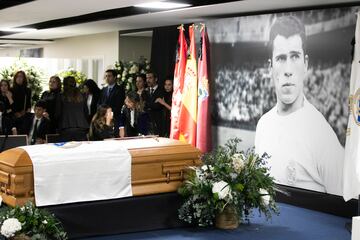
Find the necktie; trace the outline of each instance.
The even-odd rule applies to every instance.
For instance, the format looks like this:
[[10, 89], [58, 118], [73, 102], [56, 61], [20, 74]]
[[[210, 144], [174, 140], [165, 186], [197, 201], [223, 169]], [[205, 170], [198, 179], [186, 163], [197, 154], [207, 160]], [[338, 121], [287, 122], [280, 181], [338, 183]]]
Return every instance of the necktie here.
[[150, 95], [153, 95], [154, 91], [154, 89], [152, 88], [150, 88]]
[[34, 144], [35, 144], [37, 136], [37, 132], [38, 124], [39, 120], [37, 118], [34, 125], [34, 127], [32, 135], [32, 139], [31, 143]]
[[112, 90], [112, 88], [108, 87], [107, 96], [108, 97], [109, 97]]

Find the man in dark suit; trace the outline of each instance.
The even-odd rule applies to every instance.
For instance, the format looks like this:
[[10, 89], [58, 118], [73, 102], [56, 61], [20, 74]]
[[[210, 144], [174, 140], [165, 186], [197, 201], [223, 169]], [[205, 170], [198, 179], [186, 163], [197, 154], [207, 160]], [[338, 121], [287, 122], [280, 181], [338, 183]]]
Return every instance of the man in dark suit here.
[[46, 102], [42, 100], [40, 100], [36, 103], [34, 111], [36, 113], [26, 115], [26, 118], [23, 125], [22, 129], [20, 131], [21, 134], [28, 134], [29, 138], [29, 144], [33, 145], [36, 144], [40, 144], [45, 143], [46, 139], [46, 134], [49, 134], [51, 130], [50, 121], [48, 118], [44, 117], [44, 113], [46, 112]]
[[100, 97], [98, 104], [98, 106], [104, 104], [105, 104], [111, 107], [114, 114], [114, 135], [115, 137], [119, 137], [119, 131], [120, 121], [121, 109], [124, 103], [125, 95], [125, 91], [122, 85], [120, 87], [116, 82], [117, 78], [117, 74], [116, 70], [110, 69], [105, 72], [105, 78], [108, 85], [101, 90]]
[[164, 98], [164, 90], [159, 84], [158, 86], [157, 79], [158, 81], [156, 74], [153, 72], [148, 72], [146, 75], [146, 79], [148, 87], [147, 91], [146, 92], [147, 97], [146, 98], [146, 103], [145, 110], [149, 113], [150, 117], [151, 124], [150, 125], [150, 129], [149, 133], [161, 136], [164, 136], [164, 127], [165, 123], [164, 114], [164, 108], [156, 99], [160, 98]]

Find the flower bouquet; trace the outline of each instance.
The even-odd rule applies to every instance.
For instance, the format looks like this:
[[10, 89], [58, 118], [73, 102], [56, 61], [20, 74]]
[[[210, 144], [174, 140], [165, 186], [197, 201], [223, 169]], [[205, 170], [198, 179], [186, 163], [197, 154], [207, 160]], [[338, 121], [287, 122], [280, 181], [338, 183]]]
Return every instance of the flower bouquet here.
[[150, 62], [144, 58], [139, 58], [138, 62], [132, 61], [120, 61], [115, 63], [115, 69], [117, 70], [118, 74], [117, 78], [120, 84], [121, 82], [125, 88], [127, 92], [129, 91], [133, 91], [135, 90], [135, 86], [136, 76], [139, 74], [146, 74], [150, 69]]
[[11, 208], [3, 206], [0, 210], [0, 231], [2, 238], [17, 240], [37, 240], [46, 240], [50, 239], [63, 240], [67, 239], [67, 235], [63, 228], [61, 224], [55, 217], [47, 211], [42, 209], [36, 208], [30, 201], [21, 207], [17, 206], [15, 208]]
[[179, 193], [183, 196], [185, 200], [179, 211], [179, 218], [183, 221], [201, 226], [210, 226], [215, 224], [217, 227], [228, 229], [237, 227], [240, 220], [245, 220], [249, 221], [248, 216], [252, 209], [256, 208], [269, 219], [272, 212], [279, 213], [274, 198], [276, 193], [274, 180], [269, 174], [269, 170], [266, 164], [267, 155], [259, 156], [251, 149], [246, 152], [241, 152], [237, 150], [237, 145], [241, 140], [237, 138], [228, 140], [225, 147], [219, 146], [212, 152], [207, 154], [202, 157], [203, 165], [199, 167], [191, 167], [187, 174], [186, 180], [183, 185], [179, 188]]

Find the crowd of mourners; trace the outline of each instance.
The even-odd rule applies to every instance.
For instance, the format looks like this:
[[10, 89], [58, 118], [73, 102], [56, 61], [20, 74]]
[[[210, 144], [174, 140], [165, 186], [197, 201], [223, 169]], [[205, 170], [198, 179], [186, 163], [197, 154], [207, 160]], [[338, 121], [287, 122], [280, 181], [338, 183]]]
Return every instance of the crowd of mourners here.
[[12, 81], [0, 80], [0, 135], [15, 135], [24, 134], [28, 135], [28, 144], [40, 144], [46, 142], [46, 136], [50, 134], [57, 134], [59, 141], [71, 141], [100, 140], [117, 137], [130, 137], [142, 135], [148, 135], [169, 136], [170, 126], [170, 117], [172, 94], [172, 79], [166, 78], [163, 86], [158, 85], [157, 75], [151, 71], [146, 74], [141, 74], [136, 77], [136, 91], [126, 92], [123, 85], [117, 83], [117, 70], [109, 69], [105, 73], [106, 86], [100, 89], [94, 80], [88, 79], [78, 87], [74, 77], [70, 76], [61, 79], [57, 76], [50, 77], [48, 90], [43, 92], [40, 99], [32, 106], [31, 97], [32, 93], [28, 85], [27, 77], [24, 71], [16, 72]]
[[[251, 69], [244, 67], [224, 67], [218, 70], [215, 75], [214, 82], [215, 82], [213, 104], [214, 108], [213, 115], [217, 125], [254, 130], [257, 122], [261, 116], [272, 108], [276, 103], [276, 96], [274, 87], [267, 68], [263, 66], [258, 66]], [[351, 68], [350, 64], [339, 63], [335, 65], [318, 64], [309, 68], [308, 75], [304, 83], [304, 92], [305, 96], [324, 116], [336, 133], [341, 143], [345, 143], [347, 123], [348, 119], [348, 103], [349, 85]]]

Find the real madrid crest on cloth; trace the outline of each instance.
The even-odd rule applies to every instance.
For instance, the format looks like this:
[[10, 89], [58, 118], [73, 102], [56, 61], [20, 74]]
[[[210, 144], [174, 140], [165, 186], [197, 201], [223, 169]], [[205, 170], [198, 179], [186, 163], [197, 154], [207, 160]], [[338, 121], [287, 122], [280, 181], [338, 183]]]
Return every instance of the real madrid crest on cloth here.
[[358, 88], [354, 94], [349, 97], [349, 105], [350, 111], [356, 124], [359, 126], [360, 126], [360, 88]]

